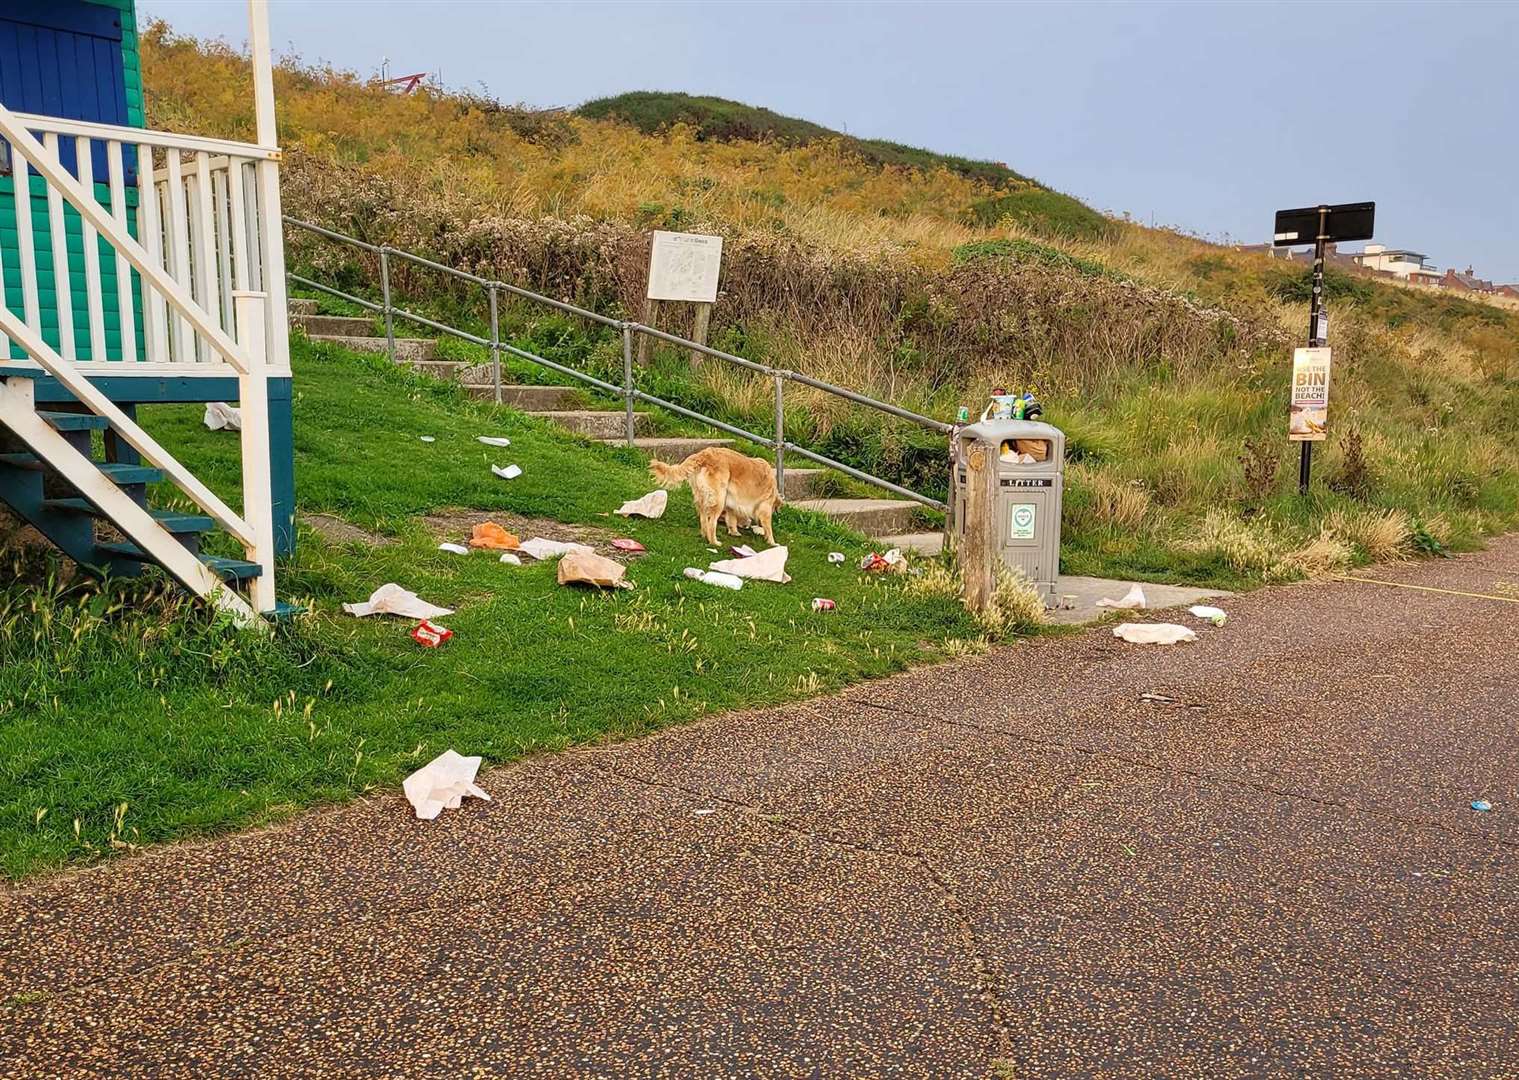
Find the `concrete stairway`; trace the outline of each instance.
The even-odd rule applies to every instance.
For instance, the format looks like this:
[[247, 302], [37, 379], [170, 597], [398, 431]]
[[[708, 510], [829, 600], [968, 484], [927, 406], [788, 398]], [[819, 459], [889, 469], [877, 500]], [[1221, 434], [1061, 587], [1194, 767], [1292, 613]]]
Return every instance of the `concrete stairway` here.
[[[789, 506], [822, 513], [882, 542], [883, 546], [933, 553], [942, 546], [942, 533], [912, 533], [917, 505], [909, 501], [879, 498], [866, 499], [827, 497], [832, 485], [830, 470], [815, 468], [786, 468], [783, 493]], [[621, 409], [581, 409], [582, 395], [569, 387], [503, 384], [502, 403], [557, 423], [569, 431], [616, 446], [624, 446], [625, 415]], [[289, 300], [292, 326], [305, 332], [311, 340], [328, 342], [357, 351], [386, 353], [386, 338], [375, 335], [371, 318], [319, 315], [316, 300]], [[488, 366], [437, 358], [433, 339], [396, 338], [396, 359], [416, 371], [458, 382], [474, 397], [494, 401], [495, 391]], [[734, 439], [648, 436], [649, 415], [636, 412], [634, 448], [661, 461], [677, 462], [702, 449], [715, 446], [734, 447]]]

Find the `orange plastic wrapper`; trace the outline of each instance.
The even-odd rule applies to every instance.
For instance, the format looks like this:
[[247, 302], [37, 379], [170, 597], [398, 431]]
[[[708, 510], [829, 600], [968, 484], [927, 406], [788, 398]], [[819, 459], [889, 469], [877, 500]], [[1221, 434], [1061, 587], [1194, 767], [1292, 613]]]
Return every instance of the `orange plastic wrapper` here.
[[473, 527], [469, 546], [473, 548], [504, 550], [517, 550], [520, 546], [520, 538], [493, 522], [484, 522]]

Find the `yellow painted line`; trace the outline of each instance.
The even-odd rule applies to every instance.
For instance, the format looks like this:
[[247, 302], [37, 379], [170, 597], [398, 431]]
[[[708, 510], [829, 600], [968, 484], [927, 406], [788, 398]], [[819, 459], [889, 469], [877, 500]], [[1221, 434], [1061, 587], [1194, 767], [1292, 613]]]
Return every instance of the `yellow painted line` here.
[[1350, 575], [1343, 575], [1340, 580], [1360, 582], [1454, 596], [1483, 599], [1519, 604], [1519, 597], [1502, 596], [1491, 594], [1470, 592], [1362, 577]]

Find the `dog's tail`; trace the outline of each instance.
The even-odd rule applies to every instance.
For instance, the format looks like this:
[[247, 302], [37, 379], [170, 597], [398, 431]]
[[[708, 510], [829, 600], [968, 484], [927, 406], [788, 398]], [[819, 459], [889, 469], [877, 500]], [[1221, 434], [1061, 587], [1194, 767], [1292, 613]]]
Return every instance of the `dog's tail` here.
[[667, 489], [677, 488], [689, 480], [690, 470], [686, 463], [672, 464], [653, 459], [650, 463], [650, 471], [659, 487]]

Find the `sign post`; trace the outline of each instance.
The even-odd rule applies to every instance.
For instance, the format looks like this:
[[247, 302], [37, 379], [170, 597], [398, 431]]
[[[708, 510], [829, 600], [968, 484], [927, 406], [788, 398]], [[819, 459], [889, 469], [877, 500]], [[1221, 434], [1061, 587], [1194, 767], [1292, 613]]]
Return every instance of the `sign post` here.
[[[1314, 256], [1308, 339], [1308, 348], [1297, 350], [1294, 359], [1290, 439], [1301, 442], [1299, 495], [1308, 494], [1311, 477], [1312, 443], [1326, 439], [1330, 352], [1327, 347], [1328, 318], [1323, 305], [1324, 264], [1326, 243], [1372, 239], [1375, 203], [1365, 202], [1279, 210], [1275, 217], [1274, 246], [1289, 246], [1314, 243]], [[1310, 382], [1304, 384], [1303, 408], [1300, 414], [1299, 374]], [[1298, 359], [1304, 354], [1316, 354], [1310, 359]], [[1322, 402], [1311, 394], [1322, 392]], [[1300, 368], [1300, 363], [1310, 364], [1307, 369]]]
[[[712, 306], [717, 298], [723, 242], [721, 236], [655, 231], [652, 235], [645, 321], [650, 327], [655, 326], [662, 302], [696, 303], [693, 340], [705, 346]], [[647, 363], [647, 336], [640, 340], [639, 364]], [[696, 350], [691, 350], [692, 366], [700, 362], [701, 356]]]

